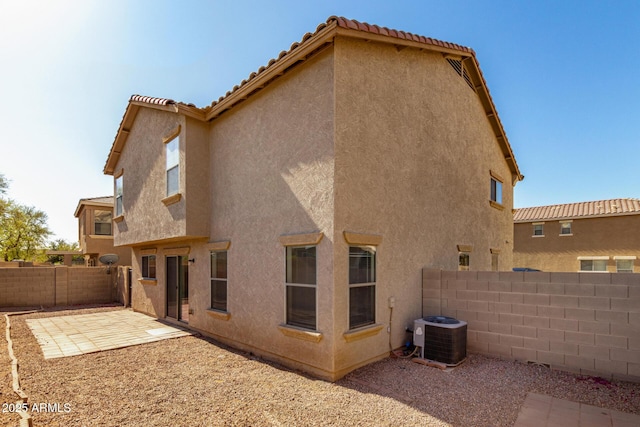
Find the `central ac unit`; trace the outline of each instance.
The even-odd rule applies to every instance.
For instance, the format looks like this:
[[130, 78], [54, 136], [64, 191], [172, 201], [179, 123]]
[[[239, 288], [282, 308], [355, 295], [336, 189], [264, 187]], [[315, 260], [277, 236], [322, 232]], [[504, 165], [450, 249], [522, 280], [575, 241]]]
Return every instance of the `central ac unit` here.
[[467, 323], [450, 317], [442, 316], [429, 316], [414, 321], [413, 336], [414, 345], [421, 348], [421, 357], [427, 359], [443, 363], [452, 366], [460, 364], [466, 357]]

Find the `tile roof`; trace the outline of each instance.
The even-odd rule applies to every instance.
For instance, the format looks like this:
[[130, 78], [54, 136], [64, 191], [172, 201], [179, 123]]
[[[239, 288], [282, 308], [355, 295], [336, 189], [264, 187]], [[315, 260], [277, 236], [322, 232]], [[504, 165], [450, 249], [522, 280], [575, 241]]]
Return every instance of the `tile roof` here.
[[640, 214], [640, 199], [630, 198], [620, 198], [614, 199], [545, 206], [532, 207], [516, 209], [514, 213], [514, 222], [528, 222], [550, 220], [568, 219], [594, 217], [614, 216]]
[[152, 97], [137, 95], [132, 95], [130, 99], [131, 102], [142, 102], [150, 104], [161, 105], [167, 105], [174, 104], [176, 103], [173, 99], [157, 98]]
[[101, 196], [103, 197], [86, 198], [80, 199], [80, 202], [84, 202], [103, 203], [108, 203], [113, 204], [114, 200], [113, 196]]
[[281, 51], [277, 58], [273, 58], [269, 60], [266, 66], [261, 66], [256, 72], [252, 72], [247, 79], [243, 80], [240, 84], [235, 86], [218, 100], [211, 103], [208, 108], [213, 107], [254, 79], [278, 62], [282, 60], [293, 53], [310, 39], [317, 35], [323, 30], [333, 25], [340, 28], [359, 31], [377, 35], [386, 36], [402, 40], [406, 40], [442, 48], [454, 50], [466, 53], [475, 57], [475, 53], [471, 48], [410, 33], [373, 25], [342, 17], [330, 16], [326, 22], [318, 25], [314, 33], [306, 33], [302, 38], [300, 42], [294, 42], [290, 47], [288, 51]]
[[[146, 104], [150, 106], [164, 107], [173, 106], [176, 110], [202, 120], [211, 121], [238, 103], [243, 101], [281, 75], [289, 68], [315, 54], [325, 46], [332, 43], [337, 34], [352, 37], [360, 37], [367, 40], [375, 40], [399, 45], [430, 49], [445, 54], [452, 54], [469, 60], [467, 67], [477, 76], [470, 85], [479, 97], [514, 178], [514, 182], [524, 178], [520, 171], [483, 75], [473, 49], [464, 46], [406, 32], [378, 26], [343, 17], [331, 16], [323, 23], [319, 24], [313, 33], [306, 33], [299, 42], [294, 42], [288, 50], [280, 52], [277, 58], [270, 59], [266, 66], [262, 66], [237, 85], [206, 107], [202, 108], [169, 99], [133, 95], [121, 123], [104, 170], [106, 174], [111, 174], [127, 136], [120, 136], [120, 130], [129, 130], [126, 121], [130, 106]], [[134, 121], [137, 110], [132, 108], [130, 117]]]
[[86, 198], [80, 199], [76, 208], [74, 215], [76, 217], [78, 217], [81, 210], [82, 206], [87, 205], [94, 205], [92, 204], [101, 205], [113, 205], [114, 201], [114, 196], [101, 196], [103, 197]]
[[[249, 76], [218, 99], [213, 101], [208, 107], [203, 108], [203, 110], [209, 109], [225, 99], [287, 56], [292, 54], [297, 49], [310, 39], [329, 26], [335, 24], [336, 27], [364, 32], [377, 35], [390, 37], [457, 51], [475, 56], [475, 52], [471, 48], [411, 33], [378, 26], [343, 17], [331, 16], [326, 22], [318, 25], [314, 33], [306, 33], [302, 38], [300, 42], [294, 42], [287, 51], [281, 51], [277, 58], [273, 58], [269, 60], [266, 66], [261, 66], [256, 72], [252, 72]], [[131, 102], [140, 102], [155, 105], [163, 105], [180, 104], [194, 107], [194, 104], [189, 104], [179, 103], [171, 99], [159, 98], [137, 95], [133, 95], [130, 99]]]

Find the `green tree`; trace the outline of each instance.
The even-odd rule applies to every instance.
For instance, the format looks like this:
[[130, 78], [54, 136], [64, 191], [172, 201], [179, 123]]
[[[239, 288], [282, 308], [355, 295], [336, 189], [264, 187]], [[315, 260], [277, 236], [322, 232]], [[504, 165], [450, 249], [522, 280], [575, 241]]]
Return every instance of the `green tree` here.
[[0, 173], [0, 214], [1, 216], [5, 209], [6, 202], [2, 196], [6, 193], [7, 188], [8, 190], [8, 182], [4, 176], [4, 175]]
[[[79, 247], [77, 242], [70, 243], [63, 239], [56, 239], [51, 242], [48, 249], [58, 251], [79, 251]], [[54, 264], [60, 264], [64, 262], [64, 255], [49, 255], [47, 258], [47, 262]], [[82, 255], [72, 257], [74, 261], [79, 261], [84, 259]]]
[[8, 189], [8, 182], [4, 176], [4, 175], [0, 173], [0, 194], [5, 194], [7, 189]]
[[45, 246], [47, 237], [52, 234], [47, 225], [47, 215], [42, 211], [35, 209], [37, 208], [20, 205], [11, 200], [6, 200], [4, 203], [4, 208], [0, 214], [0, 257], [6, 261], [10, 261], [15, 259], [32, 260], [36, 258], [39, 249]]

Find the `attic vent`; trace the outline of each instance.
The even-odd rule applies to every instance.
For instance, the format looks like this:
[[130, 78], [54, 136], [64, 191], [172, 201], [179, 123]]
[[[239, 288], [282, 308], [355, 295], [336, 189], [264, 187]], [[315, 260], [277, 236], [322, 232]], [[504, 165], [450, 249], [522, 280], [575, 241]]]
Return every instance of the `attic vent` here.
[[446, 59], [449, 63], [460, 76], [463, 77], [466, 82], [471, 89], [475, 91], [475, 89], [470, 77], [467, 71], [463, 66], [462, 61], [449, 58]]

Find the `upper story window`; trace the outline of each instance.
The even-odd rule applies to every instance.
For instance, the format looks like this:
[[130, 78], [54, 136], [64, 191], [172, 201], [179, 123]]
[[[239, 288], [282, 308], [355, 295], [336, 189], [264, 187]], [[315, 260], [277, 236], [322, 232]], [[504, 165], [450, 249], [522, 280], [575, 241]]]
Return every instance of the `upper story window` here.
[[609, 258], [608, 256], [596, 256], [592, 257], [577, 257], [580, 262], [580, 272], [606, 272]]
[[179, 136], [177, 136], [165, 144], [166, 154], [166, 196], [170, 196], [179, 193], [179, 180], [180, 176], [179, 163]]
[[636, 256], [614, 256], [614, 260], [616, 261], [616, 271], [620, 273], [634, 273], [634, 265]]
[[316, 330], [316, 285], [317, 281], [316, 276], [316, 246], [286, 246], [286, 324], [313, 330]]
[[103, 210], [94, 210], [94, 235], [112, 235], [112, 212]]
[[375, 323], [375, 310], [376, 306], [375, 302], [376, 284], [376, 254], [375, 247], [361, 246], [349, 246], [349, 329], [357, 328]]
[[572, 235], [572, 222], [570, 221], [563, 221], [565, 222], [560, 222], [560, 235]]
[[498, 175], [494, 172], [490, 170], [490, 203], [493, 207], [501, 210], [504, 209], [503, 204], [503, 198], [502, 189], [504, 180]]
[[497, 203], [502, 204], [502, 182], [501, 182], [493, 177], [491, 177], [491, 200]]
[[544, 236], [544, 223], [534, 223], [533, 226], [533, 236]]
[[115, 213], [116, 217], [123, 215], [123, 176], [121, 175], [115, 179]]

